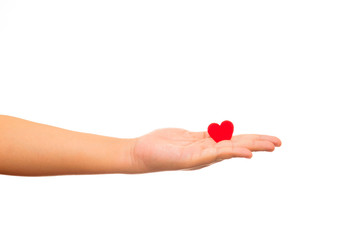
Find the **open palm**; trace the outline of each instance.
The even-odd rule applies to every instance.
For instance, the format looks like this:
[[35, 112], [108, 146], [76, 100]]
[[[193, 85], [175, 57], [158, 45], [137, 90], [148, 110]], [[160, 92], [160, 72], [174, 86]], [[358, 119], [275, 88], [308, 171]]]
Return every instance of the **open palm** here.
[[281, 141], [276, 137], [264, 135], [248, 134], [233, 136], [231, 140], [225, 140], [217, 143], [211, 138], [207, 132], [191, 132], [184, 129], [174, 128], [166, 128], [156, 130], [138, 138], [135, 143], [133, 153], [133, 162], [140, 172], [149, 172], [170, 170], [193, 169], [198, 169], [229, 158], [237, 157], [252, 158], [252, 151], [272, 151], [277, 147], [281, 145]]

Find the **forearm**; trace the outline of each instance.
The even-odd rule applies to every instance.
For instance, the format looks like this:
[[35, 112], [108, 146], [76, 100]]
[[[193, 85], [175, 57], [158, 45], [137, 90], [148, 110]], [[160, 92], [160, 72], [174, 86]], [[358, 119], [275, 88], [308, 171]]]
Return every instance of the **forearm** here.
[[135, 139], [121, 139], [71, 131], [47, 125], [37, 123], [13, 117], [0, 115], [0, 174], [31, 176], [61, 175], [64, 174], [91, 174], [114, 173], [129, 173], [133, 172], [132, 159], [132, 151]]

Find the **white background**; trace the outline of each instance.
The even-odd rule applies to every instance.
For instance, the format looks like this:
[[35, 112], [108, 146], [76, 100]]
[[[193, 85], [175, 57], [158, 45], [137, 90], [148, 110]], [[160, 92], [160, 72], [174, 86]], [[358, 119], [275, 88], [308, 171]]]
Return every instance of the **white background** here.
[[28, 177], [0, 176], [0, 239], [18, 239], [337, 239], [360, 239], [360, 211], [359, 106], [360, 99], [357, 84], [360, 79], [360, 7], [358, 1], [198, 1], [137, 1], [83, 1], [79, 0], [41, 1], [0, 0], [0, 113], [73, 130], [117, 137], [137, 137], [158, 128], [175, 127], [196, 131], [205, 131], [210, 123], [231, 120], [235, 126], [234, 134], [251, 133], [274, 135], [282, 139], [283, 145], [272, 152], [255, 152], [252, 159], [233, 158], [197, 171], [162, 172], [136, 175], [88, 175], [84, 176]]

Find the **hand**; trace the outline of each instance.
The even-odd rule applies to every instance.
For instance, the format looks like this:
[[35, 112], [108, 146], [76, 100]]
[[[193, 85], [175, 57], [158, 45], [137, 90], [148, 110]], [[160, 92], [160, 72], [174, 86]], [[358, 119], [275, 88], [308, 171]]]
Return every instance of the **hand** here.
[[208, 166], [212, 164], [230, 158], [237, 157], [252, 158], [252, 151], [272, 151], [281, 145], [281, 141], [276, 137], [264, 135], [248, 134], [233, 136], [231, 140], [225, 140], [217, 143], [211, 138], [207, 132], [191, 132], [184, 129], [172, 128], [167, 128], [163, 129], [159, 129], [140, 137], [135, 140], [132, 156], [132, 161], [137, 172], [150, 172], [170, 170], [193, 170]]

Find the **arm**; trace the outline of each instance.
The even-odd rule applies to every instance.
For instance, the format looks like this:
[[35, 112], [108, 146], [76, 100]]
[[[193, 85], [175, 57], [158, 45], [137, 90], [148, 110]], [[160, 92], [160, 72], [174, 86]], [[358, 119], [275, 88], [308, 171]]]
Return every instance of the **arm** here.
[[112, 173], [127, 173], [132, 171], [131, 150], [132, 152], [135, 139], [122, 139], [72, 131], [33, 122], [9, 116], [0, 115], [0, 173], [12, 175], [35, 176], [73, 174], [89, 174]]
[[273, 136], [253, 134], [245, 134], [233, 136], [231, 140], [226, 140], [216, 143], [207, 132], [191, 132], [184, 129], [174, 128], [167, 128], [159, 129], [140, 137], [131, 139], [122, 139], [72, 131], [33, 122], [13, 117], [0, 115], [0, 174], [31, 176], [62, 175], [69, 174], [93, 174], [116, 173], [143, 173], [172, 170], [193, 170], [202, 168], [223, 160], [236, 157], [247, 158], [252, 158], [252, 151], [273, 151], [282, 144], [279, 138]]

